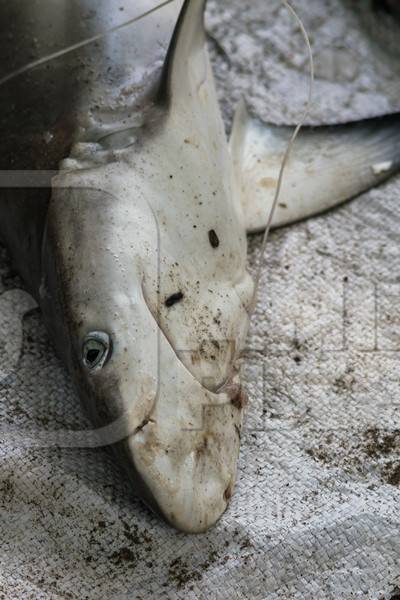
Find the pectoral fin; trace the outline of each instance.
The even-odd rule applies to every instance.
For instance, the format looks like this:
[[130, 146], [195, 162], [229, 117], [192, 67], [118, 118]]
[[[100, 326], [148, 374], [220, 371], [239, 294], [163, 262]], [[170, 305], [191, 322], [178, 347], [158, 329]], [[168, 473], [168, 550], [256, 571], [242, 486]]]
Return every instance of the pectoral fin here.
[[[285, 170], [281, 192], [273, 217], [272, 226], [276, 227], [308, 217], [333, 207], [381, 182], [400, 169], [400, 115], [397, 114], [340, 125], [312, 127], [304, 127], [297, 138]], [[243, 101], [237, 111], [230, 141], [230, 148], [242, 201], [246, 226], [249, 232], [261, 231], [267, 224], [274, 198], [280, 169], [285, 152], [293, 131], [292, 127], [267, 124], [249, 115]]]

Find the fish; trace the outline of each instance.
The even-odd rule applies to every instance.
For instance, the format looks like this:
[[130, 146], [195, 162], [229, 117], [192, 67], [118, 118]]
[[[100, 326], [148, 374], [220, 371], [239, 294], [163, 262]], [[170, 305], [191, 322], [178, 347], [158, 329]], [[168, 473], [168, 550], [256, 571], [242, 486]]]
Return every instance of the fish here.
[[[187, 533], [201, 533], [213, 526], [227, 509], [234, 489], [246, 397], [240, 381], [240, 367], [254, 299], [254, 283], [247, 266], [247, 233], [264, 230], [270, 218], [281, 163], [292, 129], [262, 122], [240, 102], [228, 142], [207, 49], [204, 19], [206, 0], [174, 0], [158, 8], [154, 0], [107, 0], [20, 0], [1, 3], [0, 116], [0, 182], [0, 234], [27, 289], [39, 305], [52, 342], [76, 386], [77, 392], [95, 427], [78, 440], [72, 433], [57, 437], [59, 444], [110, 445], [134, 490], [150, 508], [173, 527]], [[283, 226], [331, 208], [388, 178], [399, 169], [400, 117], [390, 116], [329, 127], [305, 128], [288, 163], [279, 202], [271, 226]]]

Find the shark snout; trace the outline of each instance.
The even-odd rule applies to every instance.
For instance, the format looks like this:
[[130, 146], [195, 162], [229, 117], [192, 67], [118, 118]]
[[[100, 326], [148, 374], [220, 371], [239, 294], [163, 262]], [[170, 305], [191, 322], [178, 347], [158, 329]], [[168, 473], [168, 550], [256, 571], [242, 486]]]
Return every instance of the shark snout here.
[[161, 386], [152, 413], [126, 441], [128, 452], [135, 470], [151, 495], [150, 504], [158, 512], [173, 526], [188, 533], [197, 533], [205, 531], [218, 520], [225, 510], [232, 495], [236, 476], [236, 462], [238, 456], [243, 405], [235, 401], [241, 389], [237, 383], [232, 383], [230, 389], [217, 393], [212, 393], [203, 387], [183, 368], [180, 374], [180, 387], [173, 392], [169, 385]]

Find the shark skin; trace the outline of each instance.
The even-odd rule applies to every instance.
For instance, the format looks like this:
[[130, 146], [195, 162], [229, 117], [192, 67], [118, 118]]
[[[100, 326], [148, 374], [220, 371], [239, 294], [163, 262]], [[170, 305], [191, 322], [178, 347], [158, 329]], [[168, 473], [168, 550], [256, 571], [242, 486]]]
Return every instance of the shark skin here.
[[[244, 400], [238, 377], [240, 351], [244, 344], [253, 289], [246, 261], [247, 243], [240, 204], [206, 48], [203, 22], [204, 2], [192, 1], [174, 3], [139, 23], [135, 30], [119, 32], [101, 43], [101, 47], [78, 56], [90, 81], [79, 90], [74, 89], [77, 59], [73, 54], [51, 63], [52, 73], [71, 94], [53, 99], [60, 103], [50, 119], [45, 113], [27, 121], [29, 136], [10, 122], [5, 133], [5, 146], [16, 159], [2, 168], [58, 171], [45, 190], [8, 189], [2, 194], [0, 231], [28, 288], [39, 303], [56, 350], [71, 373], [82, 401], [99, 429], [122, 419], [125, 426], [118, 440], [106, 438], [122, 461], [135, 489], [149, 505], [175, 527], [187, 532], [201, 532], [213, 525], [226, 508], [234, 487]], [[19, 92], [19, 114], [24, 116], [32, 102], [35, 106], [47, 83], [46, 70], [38, 68], [4, 86], [10, 96]], [[85, 339], [95, 346], [99, 332], [110, 344], [105, 363], [93, 369], [85, 358]], [[80, 11], [90, 14], [95, 2], [65, 3], [65, 12], [72, 24]], [[90, 34], [102, 29], [102, 10], [90, 19]], [[133, 15], [150, 8], [151, 2], [131, 2]], [[27, 6], [20, 28], [39, 12]], [[91, 73], [92, 64], [100, 64], [100, 75]], [[104, 81], [110, 67], [108, 56], [112, 55], [111, 78]], [[35, 77], [36, 85], [27, 101], [28, 89]], [[44, 131], [50, 147], [42, 151]], [[77, 32], [67, 42], [76, 42]], [[37, 23], [38, 35], [45, 35]], [[139, 41], [133, 33], [141, 30]]]
[[[207, 50], [203, 20], [206, 0], [176, 0], [148, 17], [95, 43], [51, 61], [50, 70], [41, 65], [4, 84], [1, 109], [9, 117], [1, 123], [3, 146], [0, 169], [46, 171], [49, 183], [40, 189], [2, 188], [0, 198], [0, 232], [28, 289], [40, 305], [45, 322], [56, 349], [70, 373], [95, 426], [104, 431], [115, 422], [124, 424], [118, 435], [104, 435], [103, 444], [110, 444], [125, 468], [134, 489], [150, 507], [174, 527], [187, 533], [202, 533], [217, 522], [229, 504], [235, 481], [245, 397], [240, 385], [240, 364], [253, 298], [254, 284], [247, 270], [246, 230], [263, 228], [267, 220], [259, 190], [276, 177], [276, 148], [269, 165], [268, 127], [239, 109], [229, 145], [226, 139]], [[122, 22], [119, 2], [98, 3], [93, 0], [57, 0], [57, 13], [37, 9], [46, 0], [18, 0], [18, 12], [10, 2], [0, 6], [15, 35], [28, 32], [38, 37], [38, 56], [61, 49]], [[302, 181], [303, 202], [299, 211], [294, 193], [286, 198], [292, 221], [317, 212], [344, 200], [347, 190], [325, 189], [323, 172], [316, 169], [311, 200], [307, 201], [307, 182]], [[12, 60], [1, 65], [0, 77], [26, 64], [31, 48], [22, 47]], [[150, 0], [125, 2], [124, 21], [157, 5]], [[359, 176], [350, 191], [352, 196], [376, 181]], [[384, 167], [377, 151], [373, 163], [386, 168], [397, 145], [397, 128]], [[320, 152], [312, 135], [305, 146], [312, 163]], [[12, 41], [0, 30], [6, 49], [3, 57], [12, 56]], [[373, 148], [385, 146], [387, 131]], [[323, 202], [317, 196], [324, 189]]]

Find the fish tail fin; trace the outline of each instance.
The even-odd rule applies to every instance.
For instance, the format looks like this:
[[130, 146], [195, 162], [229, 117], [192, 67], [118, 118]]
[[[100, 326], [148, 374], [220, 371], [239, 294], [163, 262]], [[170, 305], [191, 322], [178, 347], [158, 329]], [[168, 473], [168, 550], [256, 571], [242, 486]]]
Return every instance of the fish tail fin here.
[[[400, 113], [386, 116], [332, 126], [302, 127], [292, 153], [287, 162], [280, 195], [271, 226], [276, 227], [300, 220], [331, 208], [382, 182], [400, 169]], [[230, 149], [238, 179], [247, 230], [251, 232], [263, 230], [267, 224], [275, 194], [281, 163], [293, 131], [292, 127], [267, 124], [251, 116], [243, 101], [237, 110], [230, 142]]]

